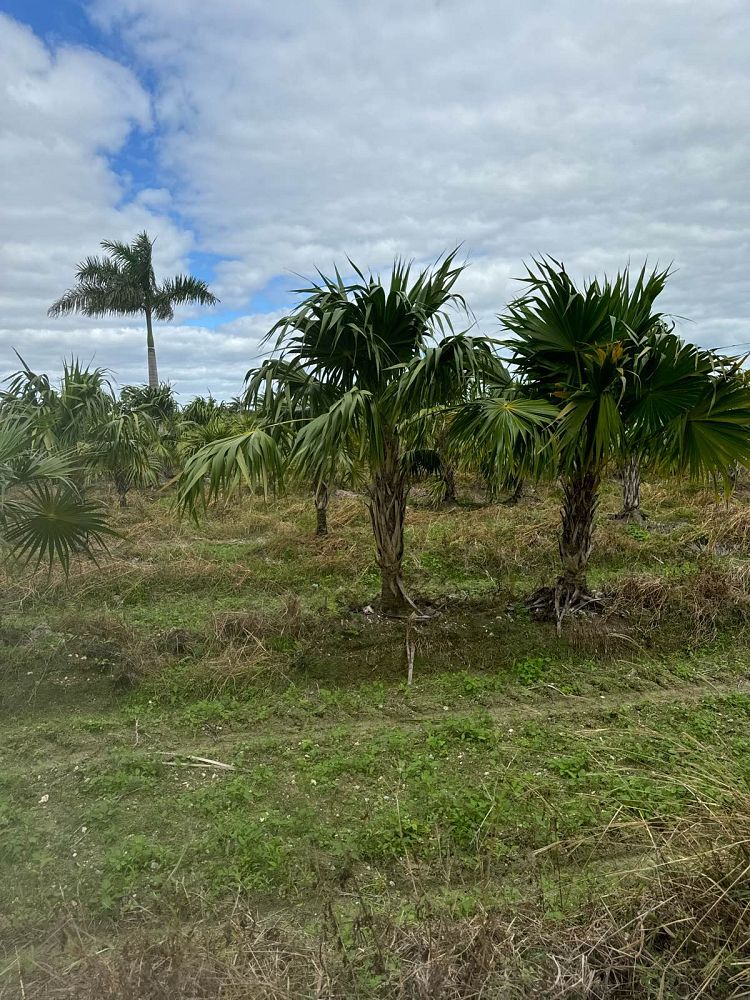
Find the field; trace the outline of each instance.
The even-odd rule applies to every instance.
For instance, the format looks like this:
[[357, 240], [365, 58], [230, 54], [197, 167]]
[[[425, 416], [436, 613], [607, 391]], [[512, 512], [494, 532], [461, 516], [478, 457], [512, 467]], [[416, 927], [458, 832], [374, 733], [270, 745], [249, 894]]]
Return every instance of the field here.
[[[515, 507], [467, 502], [437, 511], [415, 494], [407, 516], [407, 580], [429, 616], [410, 623], [382, 619], [368, 606], [379, 590], [368, 520], [360, 497], [340, 492], [331, 503], [329, 537], [314, 538], [315, 511], [308, 498], [238, 498], [199, 525], [177, 521], [166, 497], [141, 495], [116, 517], [121, 534], [98, 566], [81, 561], [69, 577], [20, 574], [5, 580], [0, 621], [3, 735], [0, 764], [0, 998], [228, 998], [721, 997], [750, 996], [748, 865], [750, 837], [750, 588], [748, 496], [742, 488], [729, 504], [698, 486], [644, 485], [645, 526], [608, 519], [618, 505], [618, 485], [609, 483], [600, 512], [591, 581], [607, 594], [605, 615], [567, 620], [561, 633], [528, 615], [523, 598], [555, 575], [558, 495], [551, 485], [528, 492]], [[413, 684], [407, 685], [407, 647], [414, 649]]]

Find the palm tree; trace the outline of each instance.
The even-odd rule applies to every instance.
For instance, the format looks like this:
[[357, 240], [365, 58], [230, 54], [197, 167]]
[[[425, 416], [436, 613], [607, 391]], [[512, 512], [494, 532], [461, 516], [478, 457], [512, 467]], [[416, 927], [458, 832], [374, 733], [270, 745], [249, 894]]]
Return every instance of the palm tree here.
[[0, 395], [0, 411], [3, 416], [12, 416], [26, 419], [36, 447], [51, 452], [76, 450], [89, 436], [92, 428], [107, 411], [111, 395], [106, 369], [85, 367], [75, 358], [63, 363], [63, 373], [56, 387], [46, 373], [34, 373], [19, 354], [22, 368], [5, 380], [7, 387]]
[[544, 258], [527, 270], [525, 293], [511, 303], [501, 321], [516, 337], [507, 343], [525, 391], [538, 395], [557, 407], [556, 431], [545, 450], [562, 484], [563, 496], [559, 550], [562, 572], [555, 585], [538, 593], [537, 607], [554, 610], [559, 624], [565, 611], [587, 605], [592, 599], [587, 580], [601, 478], [609, 467], [637, 454], [641, 465], [701, 476], [727, 476], [732, 463], [750, 464], [750, 391], [737, 363], [679, 340], [654, 306], [668, 279], [668, 270], [641, 271], [633, 283], [627, 268], [613, 280], [588, 281], [579, 289], [559, 262]]
[[145, 318], [147, 337], [148, 386], [155, 391], [159, 385], [153, 331], [153, 320], [169, 321], [173, 319], [175, 306], [191, 303], [214, 305], [219, 301], [209, 290], [205, 281], [189, 275], [176, 275], [157, 284], [152, 263], [153, 241], [144, 230], [130, 245], [119, 241], [102, 241], [101, 246], [107, 253], [101, 257], [88, 257], [78, 265], [75, 286], [65, 292], [49, 309], [49, 316], [56, 317], [77, 313], [94, 317], [142, 314]]
[[167, 451], [160, 439], [159, 426], [147, 411], [130, 408], [117, 400], [112, 400], [109, 414], [94, 428], [86, 457], [92, 473], [103, 475], [110, 479], [117, 493], [121, 507], [127, 507], [127, 494], [133, 488], [157, 484]]
[[446, 310], [451, 306], [466, 310], [463, 300], [453, 289], [463, 267], [455, 263], [455, 252], [413, 277], [410, 265], [396, 260], [387, 283], [351, 264], [357, 279], [347, 285], [336, 270], [334, 279], [320, 273], [320, 280], [299, 291], [304, 297], [296, 308], [273, 327], [281, 353], [275, 378], [266, 368], [279, 396], [286, 396], [296, 405], [307, 398], [308, 409], [294, 438], [287, 461], [272, 427], [258, 427], [241, 438], [217, 444], [188, 470], [179, 496], [184, 507], [195, 508], [208, 474], [209, 490], [220, 489], [226, 483], [269, 477], [270, 465], [284, 466], [313, 484], [323, 482], [342, 457], [354, 468], [366, 466], [369, 478], [365, 493], [381, 577], [381, 608], [385, 614], [404, 616], [414, 609], [402, 576], [406, 501], [424, 417], [463, 398], [467, 384], [485, 379], [500, 367], [490, 341], [454, 332]]
[[148, 413], [156, 423], [166, 425], [176, 418], [178, 411], [178, 407], [172, 387], [169, 383], [161, 383], [155, 388], [145, 385], [124, 385], [120, 392], [120, 399], [123, 405], [132, 410]]
[[[250, 407], [273, 435], [282, 449], [289, 457], [297, 433], [303, 424], [326, 412], [342, 392], [339, 387], [312, 376], [298, 359], [290, 361], [280, 358], [272, 358], [265, 361], [259, 368], [250, 370], [246, 376], [245, 406]], [[316, 512], [316, 535], [322, 537], [328, 535], [328, 521], [327, 516], [331, 483], [336, 477], [351, 478], [355, 467], [351, 456], [346, 453], [346, 442], [342, 441], [338, 454], [326, 457], [321, 467], [313, 472], [310, 485]]]
[[81, 470], [74, 456], [64, 452], [52, 453], [39, 446], [39, 439], [30, 418], [6, 417], [0, 423], [0, 551], [7, 562], [59, 564], [67, 573], [72, 555], [79, 552], [91, 554], [94, 546], [104, 544], [106, 536], [113, 533], [107, 523], [105, 510], [98, 503], [87, 501], [80, 490]]

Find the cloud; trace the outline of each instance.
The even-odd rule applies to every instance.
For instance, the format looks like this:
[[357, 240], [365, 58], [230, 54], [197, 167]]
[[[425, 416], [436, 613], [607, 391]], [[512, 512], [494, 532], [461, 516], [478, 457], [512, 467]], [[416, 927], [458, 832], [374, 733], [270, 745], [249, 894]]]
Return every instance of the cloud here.
[[[97, 250], [101, 238], [129, 238], [144, 227], [159, 233], [156, 256], [160, 266], [169, 271], [179, 268], [191, 247], [192, 238], [167, 216], [172, 195], [160, 190], [130, 191], [111, 162], [134, 129], [149, 130], [153, 125], [150, 96], [132, 71], [92, 50], [64, 45], [51, 51], [26, 27], [0, 13], [0, 156], [3, 166], [0, 177], [0, 366], [4, 373], [17, 366], [12, 347], [47, 368], [58, 369], [61, 357], [74, 353], [83, 357], [102, 352], [101, 322], [73, 319], [53, 323], [46, 316], [48, 305], [72, 282], [76, 261]], [[144, 351], [140, 350], [124, 365], [128, 378], [142, 378]]]
[[[69, 53], [101, 78], [101, 102], [89, 115], [113, 117], [95, 131], [76, 128], [75, 91], [40, 123], [35, 111], [24, 125], [29, 159], [57, 115], [60, 135], [72, 128], [77, 170], [62, 170], [60, 198], [22, 187], [14, 201], [20, 217], [40, 211], [44, 220], [18, 245], [27, 256], [20, 270], [39, 272], [23, 300], [11, 294], [10, 310], [25, 328], [32, 328], [28, 300], [46, 303], [70, 274], [71, 238], [44, 236], [60, 205], [59, 234], [74, 211], [85, 220], [74, 236], [83, 253], [118, 221], [135, 231], [145, 218], [159, 220], [172, 268], [194, 248], [216, 257], [214, 285], [224, 307], [246, 314], [249, 350], [265, 320], [265, 290], [281, 276], [327, 268], [349, 255], [359, 263], [383, 269], [396, 253], [426, 262], [460, 242], [472, 262], [461, 287], [487, 333], [514, 288], [512, 280], [531, 253], [550, 252], [580, 275], [648, 260], [676, 265], [664, 307], [688, 319], [682, 332], [709, 345], [749, 341], [750, 294], [746, 277], [750, 208], [747, 175], [750, 158], [750, 10], [745, 1], [613, 0], [609, 3], [428, 0], [349, 5], [341, 0], [281, 0], [271, 6], [258, 0], [159, 0], [93, 0], [88, 8], [98, 28], [125, 52], [128, 70], [81, 50]], [[126, 192], [107, 154], [135, 127], [152, 130], [153, 174], [144, 193]], [[183, 343], [183, 326], [159, 332], [161, 371], [192, 387], [187, 354], [202, 337], [220, 351], [208, 330]], [[49, 52], [32, 36], [14, 73], [39, 75], [53, 87], [63, 54]], [[253, 358], [217, 354], [212, 389], [232, 395]], [[113, 79], [123, 79], [121, 101], [106, 96]], [[142, 370], [137, 338], [127, 372]]]
[[198, 0], [97, 0], [93, 8], [101, 24], [122, 35], [137, 61], [156, 75], [155, 108], [163, 132], [162, 157], [180, 181], [178, 196], [212, 250], [234, 258], [218, 271], [220, 289], [234, 302], [284, 270], [304, 272], [348, 255], [380, 267], [396, 252], [426, 260], [461, 240], [476, 263], [467, 278], [477, 312], [486, 318], [501, 308], [522, 258], [539, 251], [551, 252], [583, 271], [621, 266], [627, 259], [674, 261], [678, 268], [667, 303], [674, 311], [692, 317], [703, 340], [750, 337], [744, 326], [748, 303], [743, 263], [750, 203], [746, 178], [750, 155], [750, 82], [746, 57], [750, 40], [750, 11], [742, 0], [720, 0], [710, 5], [623, 0], [597, 5], [565, 0], [556, 4], [439, 0], [354, 5], [325, 0], [312, 6], [290, 0], [273, 5], [236, 0], [208, 6]]

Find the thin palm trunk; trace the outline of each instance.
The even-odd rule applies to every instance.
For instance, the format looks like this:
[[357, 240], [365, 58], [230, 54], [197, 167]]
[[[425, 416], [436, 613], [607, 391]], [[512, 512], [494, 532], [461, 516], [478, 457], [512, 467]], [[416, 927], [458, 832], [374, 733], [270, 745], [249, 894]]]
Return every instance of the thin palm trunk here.
[[507, 497], [503, 502], [504, 505], [509, 506], [517, 505], [523, 496], [524, 486], [524, 479], [520, 477], [513, 477], [509, 482], [509, 487], [511, 491]]
[[316, 536], [325, 536], [328, 534], [327, 513], [329, 498], [328, 482], [321, 480], [314, 485], [314, 499], [316, 510]]
[[555, 590], [555, 604], [559, 619], [566, 609], [585, 603], [590, 594], [587, 579], [587, 569], [593, 546], [594, 520], [598, 503], [600, 476], [594, 471], [577, 469], [562, 478], [563, 497], [561, 530], [559, 544], [562, 573], [557, 582]]
[[641, 481], [639, 460], [634, 456], [630, 456], [623, 464], [621, 468], [623, 504], [622, 510], [616, 515], [617, 519], [636, 521], [643, 521], [645, 517], [640, 508]]
[[381, 609], [386, 615], [405, 616], [416, 608], [406, 592], [402, 576], [402, 564], [404, 549], [404, 523], [407, 489], [406, 479], [400, 466], [398, 438], [393, 434], [386, 439], [384, 461], [374, 476], [370, 486], [368, 507], [376, 546], [376, 560], [381, 572]]
[[153, 334], [151, 309], [147, 307], [145, 313], [147, 332], [147, 350], [148, 380], [149, 388], [154, 389], [158, 389], [159, 383], [154, 339]]
[[457, 500], [455, 477], [455, 467], [450, 463], [442, 461], [442, 473], [443, 491], [442, 502], [445, 504], [455, 504]]
[[118, 469], [113, 473], [114, 484], [118, 495], [120, 508], [124, 508], [127, 507], [127, 495], [129, 487], [127, 476], [122, 470]]

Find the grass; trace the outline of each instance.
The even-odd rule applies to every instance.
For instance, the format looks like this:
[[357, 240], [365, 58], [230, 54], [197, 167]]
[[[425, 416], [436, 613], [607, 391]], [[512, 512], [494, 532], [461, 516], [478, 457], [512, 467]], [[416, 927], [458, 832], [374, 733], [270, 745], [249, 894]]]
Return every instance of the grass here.
[[416, 650], [413, 686], [406, 686], [406, 626], [367, 611], [377, 587], [366, 516], [356, 496], [333, 500], [329, 538], [313, 537], [314, 511], [305, 498], [237, 501], [198, 527], [175, 521], [164, 499], [144, 497], [121, 515], [122, 535], [102, 569], [82, 563], [68, 581], [40, 576], [7, 579], [0, 628], [4, 736], [0, 755], [0, 997], [473, 997], [481, 995], [624, 997], [740, 996], [749, 984], [740, 946], [749, 931], [745, 903], [750, 732], [747, 535], [741, 498], [728, 513], [704, 490], [655, 484], [643, 490], [650, 521], [636, 529], [606, 518], [619, 500], [614, 485], [605, 496], [591, 577], [609, 596], [604, 617], [568, 622], [561, 638], [525, 612], [523, 597], [555, 574], [557, 496], [545, 487], [515, 508], [471, 506], [435, 511], [415, 501], [408, 514], [406, 575], [414, 592], [437, 611], [432, 619], [407, 626]]

